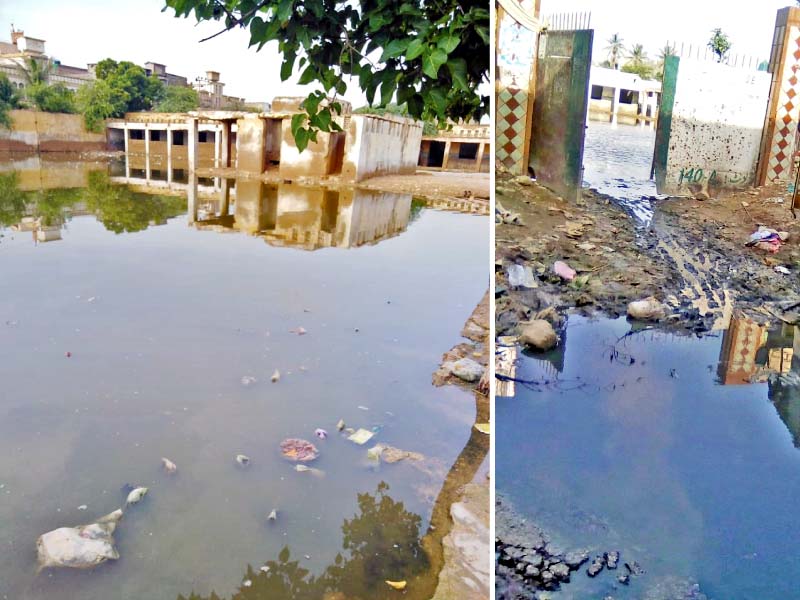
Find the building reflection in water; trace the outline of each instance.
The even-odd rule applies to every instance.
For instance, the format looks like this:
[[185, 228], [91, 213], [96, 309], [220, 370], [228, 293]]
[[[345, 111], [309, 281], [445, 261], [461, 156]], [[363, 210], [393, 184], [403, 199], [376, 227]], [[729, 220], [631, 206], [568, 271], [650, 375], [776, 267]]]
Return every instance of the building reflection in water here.
[[198, 229], [232, 230], [260, 237], [271, 245], [296, 247], [311, 250], [328, 247], [352, 248], [367, 244], [373, 244], [402, 233], [408, 227], [412, 211], [412, 198], [410, 194], [389, 193], [353, 188], [332, 189], [321, 187], [310, 187], [293, 184], [267, 184], [259, 180], [240, 179], [235, 181], [223, 180], [217, 198], [210, 200], [199, 199], [196, 207], [189, 206], [190, 218]]
[[724, 335], [718, 370], [718, 379], [724, 385], [736, 385], [767, 382], [769, 387], [768, 396], [791, 435], [795, 446], [800, 448], [800, 332], [798, 326], [786, 324], [770, 327], [759, 324], [750, 319], [740, 317], [732, 320], [731, 325]]

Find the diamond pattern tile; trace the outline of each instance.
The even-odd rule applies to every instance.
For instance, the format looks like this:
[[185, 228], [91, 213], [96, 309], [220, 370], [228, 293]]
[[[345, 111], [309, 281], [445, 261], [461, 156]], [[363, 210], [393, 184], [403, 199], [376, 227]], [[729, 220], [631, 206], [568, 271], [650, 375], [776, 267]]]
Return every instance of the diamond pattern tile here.
[[525, 127], [527, 113], [528, 93], [524, 90], [513, 88], [500, 89], [497, 100], [495, 132], [496, 144], [496, 159], [513, 173], [520, 174], [526, 172], [526, 167], [523, 163], [524, 149], [527, 137]]

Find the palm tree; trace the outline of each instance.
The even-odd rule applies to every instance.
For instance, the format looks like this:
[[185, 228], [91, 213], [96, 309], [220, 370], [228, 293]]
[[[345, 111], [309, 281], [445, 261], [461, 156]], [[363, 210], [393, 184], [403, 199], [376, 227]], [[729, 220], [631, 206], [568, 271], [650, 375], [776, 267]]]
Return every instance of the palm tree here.
[[667, 42], [664, 47], [659, 50], [659, 55], [656, 75], [659, 80], [662, 80], [665, 66], [666, 59], [671, 56], [677, 56], [676, 47], [673, 45], [671, 45]]
[[647, 60], [647, 53], [645, 52], [642, 44], [635, 44], [631, 50], [628, 57], [631, 65], [638, 68], [646, 64]]
[[618, 57], [624, 53], [625, 49], [622, 38], [616, 32], [607, 42], [609, 45], [604, 49], [608, 52], [609, 62], [612, 68], [618, 69]]
[[50, 60], [38, 61], [32, 58], [27, 58], [25, 62], [24, 71], [27, 86], [31, 86], [46, 83], [52, 68]]

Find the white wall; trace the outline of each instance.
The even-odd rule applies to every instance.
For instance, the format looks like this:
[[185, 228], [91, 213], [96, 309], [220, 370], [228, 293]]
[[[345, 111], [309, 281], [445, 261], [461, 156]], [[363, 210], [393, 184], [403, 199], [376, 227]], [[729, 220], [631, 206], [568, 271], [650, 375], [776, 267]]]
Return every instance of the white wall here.
[[422, 123], [401, 117], [365, 115], [353, 115], [351, 119], [350, 130], [345, 148], [345, 165], [344, 174], [355, 181], [361, 181], [372, 176], [403, 173], [415, 173], [421, 144], [423, 127]]
[[712, 196], [720, 190], [749, 187], [754, 182], [770, 86], [770, 74], [766, 72], [748, 71], [714, 63], [682, 59], [679, 64], [669, 143], [666, 172], [666, 188], [659, 193], [684, 194], [701, 189], [709, 190]]

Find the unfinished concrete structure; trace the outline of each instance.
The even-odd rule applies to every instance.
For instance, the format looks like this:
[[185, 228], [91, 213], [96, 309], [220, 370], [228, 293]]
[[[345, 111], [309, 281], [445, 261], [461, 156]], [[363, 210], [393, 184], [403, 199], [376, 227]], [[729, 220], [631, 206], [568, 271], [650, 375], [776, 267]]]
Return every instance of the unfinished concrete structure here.
[[647, 124], [654, 123], [657, 117], [661, 93], [661, 83], [658, 81], [641, 79], [638, 75], [608, 68], [592, 66], [590, 72], [590, 95], [588, 107], [590, 119], [606, 120], [612, 123]]
[[490, 167], [489, 146], [489, 125], [473, 124], [456, 124], [449, 130], [443, 130], [433, 136], [423, 135], [420, 149], [418, 166], [425, 169], [448, 171], [460, 171], [489, 172]]
[[165, 170], [167, 182], [171, 181], [174, 168], [186, 168], [191, 172], [202, 169], [242, 173], [274, 180], [321, 179], [334, 177], [341, 181], [357, 182], [376, 175], [415, 173], [422, 135], [422, 123], [394, 116], [352, 115], [348, 104], [344, 103], [342, 114], [335, 119], [343, 130], [338, 132], [319, 132], [316, 142], [311, 142], [302, 153], [298, 149], [291, 131], [291, 117], [301, 111], [299, 98], [275, 98], [272, 112], [256, 113], [212, 111], [183, 114], [145, 113], [128, 113], [123, 120], [112, 120], [107, 124], [109, 144], [130, 154], [145, 155], [145, 170]]

